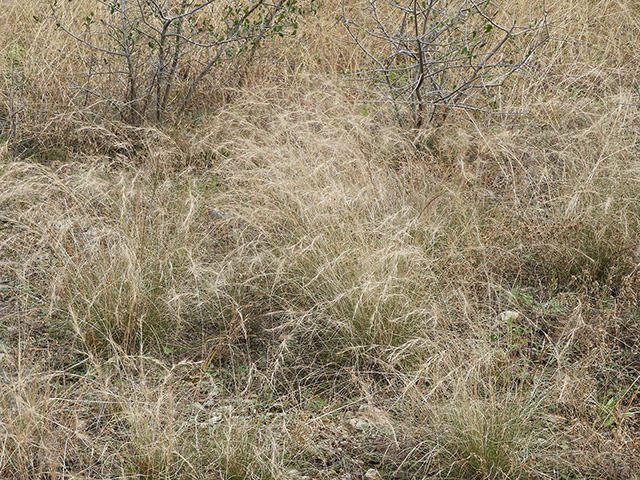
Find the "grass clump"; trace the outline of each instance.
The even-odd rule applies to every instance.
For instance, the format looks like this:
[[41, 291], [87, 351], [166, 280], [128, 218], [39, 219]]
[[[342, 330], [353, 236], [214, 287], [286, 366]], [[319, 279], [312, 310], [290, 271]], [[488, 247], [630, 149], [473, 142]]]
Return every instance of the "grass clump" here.
[[69, 324], [86, 349], [95, 353], [160, 353], [179, 343], [180, 335], [197, 312], [212, 308], [216, 300], [204, 301], [199, 295], [198, 274], [205, 268], [203, 251], [209, 235], [215, 236], [215, 222], [204, 230], [194, 225], [196, 217], [207, 214], [206, 199], [196, 197], [199, 192], [189, 189], [180, 192], [174, 182], [121, 173], [115, 184], [108, 178], [109, 172], [99, 169], [79, 172], [73, 167], [60, 171], [17, 163], [5, 166], [6, 201], [19, 203], [32, 196], [39, 198], [35, 207], [23, 210], [15, 221], [16, 235], [23, 238], [39, 236], [39, 267], [44, 285], [33, 285], [35, 289], [49, 288], [50, 315]]
[[447, 476], [452, 475], [456, 478], [498, 479], [527, 478], [531, 473], [530, 468], [535, 460], [536, 455], [545, 449], [545, 441], [549, 442], [551, 438], [543, 438], [551, 433], [544, 428], [541, 416], [541, 400], [517, 393], [501, 393], [493, 392], [485, 399], [478, 400], [477, 396], [455, 399], [450, 407], [446, 424], [451, 426], [445, 437], [445, 445], [450, 456], [451, 471]]

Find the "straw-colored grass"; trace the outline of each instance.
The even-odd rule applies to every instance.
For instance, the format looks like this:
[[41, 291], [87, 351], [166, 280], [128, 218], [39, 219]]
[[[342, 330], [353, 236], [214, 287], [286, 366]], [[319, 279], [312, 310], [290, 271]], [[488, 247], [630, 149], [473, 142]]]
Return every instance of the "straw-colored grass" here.
[[[300, 21], [297, 37], [270, 40], [237, 79], [225, 66], [206, 79], [186, 116], [169, 113], [165, 122], [128, 126], [103, 102], [72, 87], [84, 73], [86, 50], [49, 22], [46, 2], [2, 4], [0, 65], [0, 477], [23, 479], [356, 479], [488, 478], [492, 479], [637, 478], [640, 377], [640, 272], [639, 55], [637, 51], [640, 11], [631, 0], [558, 1], [550, 6], [554, 40], [544, 46], [530, 68], [493, 93], [492, 106], [513, 116], [453, 112], [442, 125], [404, 131], [396, 125], [392, 110], [353, 86], [341, 73], [366, 68], [366, 61], [335, 17], [340, 5], [330, 1]], [[503, 0], [498, 3], [526, 18], [529, 3]]]

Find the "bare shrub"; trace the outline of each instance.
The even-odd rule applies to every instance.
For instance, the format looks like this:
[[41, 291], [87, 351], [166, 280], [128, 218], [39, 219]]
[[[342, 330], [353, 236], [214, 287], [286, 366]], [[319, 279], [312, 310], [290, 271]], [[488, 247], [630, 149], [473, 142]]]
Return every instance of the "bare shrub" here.
[[425, 122], [442, 121], [453, 107], [481, 111], [487, 110], [491, 102], [491, 91], [503, 85], [510, 76], [530, 66], [536, 50], [550, 39], [549, 24], [544, 3], [535, 8], [536, 14], [523, 26], [516, 22], [515, 16], [504, 18], [505, 11], [492, 1], [463, 0], [449, 1], [435, 0], [421, 1], [369, 0], [364, 20], [343, 2], [343, 21], [353, 41], [369, 60], [370, 67], [354, 73], [355, 78], [362, 81], [365, 89], [380, 95], [383, 101], [392, 105], [399, 123], [421, 127]]

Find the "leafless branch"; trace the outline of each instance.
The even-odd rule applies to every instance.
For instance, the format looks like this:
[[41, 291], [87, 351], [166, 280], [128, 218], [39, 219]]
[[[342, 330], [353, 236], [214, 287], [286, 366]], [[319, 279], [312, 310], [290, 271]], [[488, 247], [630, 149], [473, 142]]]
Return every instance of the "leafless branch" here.
[[[471, 102], [475, 91], [486, 91], [502, 85], [513, 74], [530, 66], [530, 61], [540, 47], [550, 39], [548, 16], [544, 2], [540, 18], [524, 28], [516, 24], [514, 11], [506, 25], [495, 20], [499, 9], [489, 1], [461, 0], [450, 2], [439, 0], [405, 0], [401, 3], [394, 0], [369, 0], [367, 20], [356, 20], [348, 13], [343, 1], [343, 22], [353, 42], [372, 63], [371, 68], [352, 74], [355, 78], [368, 84], [371, 90], [386, 96], [396, 112], [408, 108], [416, 127], [422, 126], [424, 121], [433, 122], [437, 116], [443, 120], [452, 107], [485, 111], [484, 107]], [[528, 45], [516, 44], [516, 37], [532, 38]]]

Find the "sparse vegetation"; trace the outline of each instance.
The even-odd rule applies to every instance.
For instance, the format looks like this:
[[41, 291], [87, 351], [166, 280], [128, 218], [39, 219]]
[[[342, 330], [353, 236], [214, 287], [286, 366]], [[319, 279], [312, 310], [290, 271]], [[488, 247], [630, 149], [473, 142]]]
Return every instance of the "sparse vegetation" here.
[[354, 43], [370, 61], [371, 67], [353, 74], [365, 84], [364, 88], [380, 95], [382, 101], [393, 106], [399, 125], [412, 124], [419, 129], [425, 123], [444, 122], [451, 109], [466, 109], [485, 113], [490, 112], [492, 91], [502, 86], [515, 73], [529, 68], [537, 50], [550, 40], [550, 32], [555, 26], [547, 21], [548, 13], [545, 2], [534, 3], [529, 10], [529, 16], [520, 26], [515, 13], [504, 11], [496, 2], [471, 0], [453, 1], [436, 0], [401, 2], [382, 0], [370, 0], [365, 18], [361, 20], [361, 9], [343, 6], [344, 24]]
[[[219, 67], [226, 62], [226, 72], [221, 75], [237, 82], [264, 42], [274, 35], [296, 35], [298, 16], [314, 12], [316, 8], [313, 0], [302, 6], [295, 0], [287, 0], [246, 2], [238, 0], [220, 6], [212, 0], [203, 1], [183, 0], [177, 2], [162, 0], [96, 0], [92, 2], [48, 0], [55, 25], [85, 48], [79, 55], [83, 71], [70, 78], [74, 87], [82, 93], [84, 105], [106, 103], [107, 107], [116, 108], [122, 120], [137, 125], [149, 116], [161, 121], [169, 107], [177, 103], [181, 113], [187, 107], [204, 77], [213, 69], [223, 70]], [[180, 85], [186, 91], [181, 95], [175, 95]]]
[[[0, 477], [14, 479], [395, 479], [638, 479], [640, 411], [640, 214], [638, 25], [640, 12], [630, 0], [557, 1], [532, 14], [531, 35], [516, 36], [517, 49], [536, 45], [524, 75], [507, 75], [481, 98], [505, 116], [426, 99], [420, 121], [401, 126], [394, 105], [377, 102], [370, 85], [354, 90], [348, 72], [371, 72], [370, 57], [353, 43], [355, 21], [346, 30], [340, 11], [360, 20], [368, 18], [371, 2], [323, 2], [312, 15], [297, 15], [297, 36], [286, 35], [290, 17], [268, 25], [284, 27], [261, 37], [263, 19], [253, 24], [262, 48], [246, 44], [249, 57], [206, 67], [216, 47], [193, 45], [197, 29], [163, 37], [170, 47], [160, 60], [139, 43], [137, 60], [144, 94], [128, 97], [127, 74], [108, 53], [104, 76], [87, 63], [100, 41], [93, 22], [83, 44], [57, 26], [48, 2], [4, 2], [0, 68]], [[194, 28], [164, 14], [196, 4], [135, 1], [147, 32], [168, 20], [167, 32]], [[464, 3], [476, 11], [517, 12], [485, 22], [505, 25], [528, 18], [529, 6], [515, 0]], [[76, 0], [64, 5], [68, 32], [88, 21], [80, 12], [119, 3]], [[199, 72], [206, 71], [183, 115], [177, 114]], [[184, 77], [173, 77], [175, 56], [193, 67]], [[284, 2], [288, 14], [306, 13], [296, 2]], [[406, 3], [424, 13], [438, 3]], [[409, 97], [409, 119], [423, 108]]]

